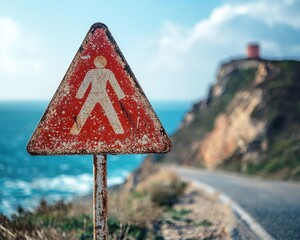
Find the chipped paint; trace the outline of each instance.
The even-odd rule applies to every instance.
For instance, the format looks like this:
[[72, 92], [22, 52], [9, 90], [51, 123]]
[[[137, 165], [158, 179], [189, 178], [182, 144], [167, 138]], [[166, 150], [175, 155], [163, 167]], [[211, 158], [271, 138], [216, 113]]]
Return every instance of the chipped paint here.
[[78, 135], [86, 121], [90, 115], [96, 104], [99, 103], [104, 111], [104, 115], [108, 118], [109, 122], [113, 129], [116, 134], [123, 134], [124, 130], [115, 110], [108, 95], [106, 90], [107, 82], [109, 82], [113, 88], [118, 98], [121, 99], [125, 97], [125, 95], [119, 85], [112, 71], [105, 68], [107, 61], [105, 57], [101, 56], [97, 56], [94, 61], [94, 65], [98, 68], [89, 70], [83, 80], [80, 86], [76, 95], [76, 99], [82, 99], [90, 84], [91, 85], [91, 89], [87, 98], [83, 106], [78, 115], [74, 120], [75, 121], [69, 133], [73, 135]]
[[107, 223], [108, 209], [108, 205], [107, 182], [107, 159], [106, 155], [93, 155], [94, 173], [94, 192], [93, 203], [94, 225], [94, 239], [104, 240], [108, 239], [108, 228]]
[[33, 155], [87, 154], [152, 153], [163, 153], [171, 150], [171, 142], [124, 57], [106, 26], [98, 22], [92, 26], [75, 56], [60, 85], [36, 129], [27, 147], [29, 153]]

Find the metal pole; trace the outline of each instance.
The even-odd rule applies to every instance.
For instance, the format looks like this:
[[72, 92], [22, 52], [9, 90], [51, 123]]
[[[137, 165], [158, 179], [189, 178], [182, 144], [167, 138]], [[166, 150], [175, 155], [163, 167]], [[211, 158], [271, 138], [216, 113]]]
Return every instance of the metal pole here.
[[108, 240], [108, 231], [107, 220], [108, 206], [107, 202], [108, 198], [107, 193], [107, 155], [93, 155], [94, 177], [94, 195], [93, 204], [94, 226], [94, 240]]

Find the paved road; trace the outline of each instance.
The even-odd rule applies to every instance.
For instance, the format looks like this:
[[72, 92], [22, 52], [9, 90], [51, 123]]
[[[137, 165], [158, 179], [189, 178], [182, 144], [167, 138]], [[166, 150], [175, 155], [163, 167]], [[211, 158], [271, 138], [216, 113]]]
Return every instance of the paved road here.
[[204, 170], [171, 166], [178, 174], [184, 178], [190, 180], [197, 180], [209, 185], [229, 196], [247, 212], [275, 239], [294, 240], [300, 239], [300, 183], [292, 183], [279, 181], [263, 180], [258, 178], [241, 176], [234, 174], [230, 174], [222, 172], [212, 172]]

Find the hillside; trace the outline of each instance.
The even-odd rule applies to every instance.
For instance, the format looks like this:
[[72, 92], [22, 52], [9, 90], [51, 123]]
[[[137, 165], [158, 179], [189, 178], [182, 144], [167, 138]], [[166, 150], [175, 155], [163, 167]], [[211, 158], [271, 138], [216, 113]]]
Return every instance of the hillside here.
[[187, 113], [180, 127], [172, 137], [173, 148], [169, 154], [149, 157], [147, 161], [152, 160], [156, 162], [172, 163], [197, 166], [212, 169], [220, 169], [277, 178], [300, 180], [300, 73], [300, 61], [273, 61], [249, 59], [242, 59], [233, 61], [221, 65], [217, 75], [216, 83], [210, 88], [207, 98], [195, 104], [191, 111]]

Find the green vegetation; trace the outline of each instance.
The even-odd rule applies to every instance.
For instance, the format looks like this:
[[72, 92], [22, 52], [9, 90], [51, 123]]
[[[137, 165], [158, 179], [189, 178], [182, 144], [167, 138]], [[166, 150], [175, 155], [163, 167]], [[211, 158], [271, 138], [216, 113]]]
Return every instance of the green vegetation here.
[[[13, 215], [9, 218], [0, 214], [0, 239], [50, 239], [56, 240], [65, 239], [77, 239], [82, 240], [93, 239], [93, 218], [92, 214], [81, 212], [80, 207], [74, 205], [70, 203], [58, 202], [53, 205], [49, 205], [43, 200], [35, 211], [27, 211], [19, 207], [17, 213]], [[134, 204], [134, 208], [130, 205], [125, 208], [116, 216], [114, 211], [109, 216], [108, 223], [110, 239], [155, 239], [156, 234], [147, 228], [147, 223], [152, 224], [153, 218], [159, 219], [163, 218], [163, 211], [155, 206], [149, 201], [142, 199], [133, 193], [122, 199], [122, 203], [125, 199], [126, 203]], [[144, 215], [148, 213], [149, 219]], [[115, 206], [111, 205], [111, 209]], [[89, 206], [92, 210], [92, 205]], [[124, 219], [124, 216], [129, 217]]]
[[152, 202], [158, 205], [165, 206], [172, 206], [184, 192], [186, 185], [186, 183], [181, 180], [175, 173], [161, 170], [155, 173], [154, 173], [144, 181], [138, 185], [137, 190], [142, 194], [147, 195]]
[[[182, 194], [185, 187], [185, 183], [181, 182], [178, 177], [173, 174], [169, 174], [163, 181], [161, 186], [171, 186], [175, 188], [175, 191], [166, 191], [165, 187], [159, 188], [159, 184], [155, 184], [155, 188], [147, 191], [144, 186], [142, 191], [135, 191], [131, 192], [123, 191], [114, 191], [110, 193], [109, 200], [109, 213], [108, 222], [110, 239], [162, 239], [158, 226], [170, 218], [174, 219], [178, 218], [190, 212], [184, 210], [177, 212], [170, 206], [176, 202], [168, 200], [168, 198], [177, 199]], [[83, 202], [86, 204], [76, 203], [64, 203], [62, 200], [51, 205], [43, 199], [34, 211], [28, 211], [19, 207], [16, 214], [13, 214], [10, 218], [0, 214], [0, 239], [16, 239], [20, 240], [24, 239], [53, 239], [57, 240], [64, 239], [78, 239], [82, 240], [93, 239], [93, 217], [91, 213], [92, 207], [92, 203], [90, 199]], [[158, 180], [162, 180], [160, 173], [151, 180], [150, 186]], [[163, 195], [163, 198], [158, 198], [157, 195]]]
[[179, 210], [173, 209], [172, 208], [169, 214], [170, 218], [172, 219], [167, 221], [182, 221], [189, 223], [192, 221], [190, 219], [185, 217], [187, 214], [191, 213], [191, 210], [181, 209]]
[[254, 149], [259, 155], [256, 163], [241, 161], [241, 155], [237, 152], [223, 162], [219, 167], [227, 170], [240, 172], [253, 175], [260, 175], [265, 177], [278, 178], [289, 180], [300, 180], [300, 133], [299, 129], [300, 121], [300, 62], [294, 61], [280, 61], [271, 63], [280, 70], [278, 75], [265, 81], [260, 87], [264, 91], [265, 95], [263, 107], [259, 106], [252, 112], [252, 118], [257, 119], [262, 119], [267, 122], [266, 136], [265, 137], [268, 145], [267, 150], [263, 152], [259, 149]]
[[176, 224], [176, 222], [182, 222], [188, 224], [189, 227], [209, 227], [213, 225], [211, 222], [205, 219], [201, 221], [195, 221], [188, 217], [187, 215], [192, 212], [190, 211], [192, 210], [182, 209], [179, 210], [175, 209], [170, 209], [166, 215], [164, 222], [167, 224], [172, 225]]
[[280, 178], [286, 180], [300, 180], [300, 140], [291, 135], [289, 131], [284, 134], [281, 133], [276, 136], [270, 138], [269, 148], [267, 150], [263, 155], [261, 160], [257, 164], [246, 162], [242, 162], [240, 155], [235, 153], [230, 157], [223, 162], [218, 168], [224, 169], [230, 171], [240, 172], [251, 175], [259, 175], [264, 177], [273, 178]]
[[250, 165], [247, 173], [252, 174], [259, 174], [264, 176], [273, 177], [279, 177], [283, 179], [290, 180], [300, 180], [300, 140], [293, 139], [293, 136], [288, 137], [281, 134], [282, 139], [276, 137], [270, 145], [269, 149], [268, 149], [264, 158], [260, 164], [254, 165]]
[[36, 210], [32, 212], [19, 207], [16, 214], [14, 214], [9, 218], [1, 214], [0, 217], [1, 229], [4, 231], [0, 231], [0, 239], [73, 239], [92, 239], [92, 233], [93, 229], [92, 220], [92, 216], [85, 213], [72, 214], [73, 210], [73, 205], [70, 203], [65, 203], [60, 201], [52, 205], [47, 204], [46, 200], [42, 200]]
[[[9, 218], [3, 215], [0, 216], [1, 229], [0, 232], [0, 239], [56, 239], [78, 239], [82, 240], [93, 239], [93, 219], [91, 214], [78, 212], [76, 208], [73, 204], [60, 202], [56, 203], [53, 205], [49, 205], [44, 201], [42, 201], [39, 206], [34, 212], [26, 211], [22, 208], [18, 208], [18, 212]], [[113, 239], [146, 239], [146, 237], [151, 235], [144, 224], [128, 223], [120, 222], [120, 219], [116, 218], [113, 216], [109, 216], [108, 223], [110, 238]], [[145, 211], [153, 209], [148, 207]]]
[[[167, 198], [165, 194], [166, 187], [159, 190], [157, 182], [161, 182], [161, 186], [167, 186], [176, 188], [176, 190], [167, 196], [178, 199], [183, 194], [186, 184], [180, 181], [175, 174], [164, 171], [159, 171], [141, 182], [139, 187], [134, 191], [115, 190], [110, 192], [109, 197], [109, 215], [108, 219], [109, 235], [109, 239], [124, 240], [143, 239], [164, 240], [162, 226], [172, 229], [175, 226], [181, 227], [183, 226], [200, 228], [209, 235], [210, 231], [213, 240], [214, 232], [208, 229], [214, 224], [205, 219], [194, 220], [192, 210], [188, 209], [181, 209], [173, 205], [175, 202], [157, 200], [151, 195], [162, 194]], [[0, 214], [0, 239], [11, 240], [25, 240], [32, 239], [39, 240], [43, 239], [54, 240], [70, 239], [87, 240], [93, 239], [93, 229], [92, 202], [90, 198], [85, 198], [71, 203], [67, 203], [60, 201], [53, 204], [49, 204], [43, 199], [34, 211], [27, 211], [20, 207], [15, 214], [9, 217]], [[147, 188], [155, 184], [155, 193]]]
[[214, 126], [214, 122], [218, 114], [219, 114], [225, 110], [237, 92], [247, 88], [252, 82], [256, 73], [256, 69], [250, 68], [252, 69], [237, 69], [231, 73], [227, 80], [228, 81], [224, 90], [224, 93], [219, 97], [221, 98], [214, 100], [211, 104], [207, 109], [197, 116], [191, 127], [193, 128], [193, 125], [197, 126], [201, 126], [201, 129], [205, 129], [204, 133], [212, 130]]
[[[176, 141], [176, 145], [173, 149], [173, 154], [163, 155], [158, 156], [155, 160], [158, 162], [174, 162], [191, 165], [199, 167], [205, 167], [201, 161], [195, 161], [198, 157], [197, 152], [192, 149], [193, 143], [197, 142], [209, 132], [213, 129], [215, 120], [218, 115], [226, 109], [233, 98], [237, 92], [246, 89], [250, 86], [254, 79], [257, 70], [253, 68], [247, 69], [238, 68], [228, 75], [224, 81], [226, 81], [223, 94], [218, 98], [211, 101], [206, 108], [196, 113], [194, 119], [187, 128], [183, 128], [178, 130], [173, 137], [174, 141]], [[182, 149], [189, 153], [187, 154], [182, 154]]]
[[[262, 99], [251, 114], [251, 120], [254, 126], [257, 120], [260, 123], [265, 123], [265, 129], [255, 136], [252, 142], [244, 142], [243, 139], [236, 139], [231, 131], [232, 140], [241, 142], [241, 148], [236, 149], [232, 156], [228, 157], [219, 164], [217, 168], [222, 169], [267, 177], [291, 180], [300, 180], [300, 86], [300, 61], [272, 61], [262, 60], [257, 62], [257, 66], [249, 67], [247, 60], [238, 60], [227, 64], [222, 67], [221, 71], [227, 72], [229, 68], [230, 72], [217, 81], [219, 81], [215, 88], [222, 92], [221, 96], [213, 97], [211, 90], [207, 100], [198, 103], [190, 116], [192, 121], [187, 125], [176, 132], [173, 137], [174, 148], [170, 154], [160, 157], [159, 162], [171, 162], [202, 167], [206, 166], [203, 158], [205, 149], [202, 149], [201, 143], [204, 139], [215, 127], [215, 120], [220, 114], [230, 115], [238, 103], [232, 101], [237, 94], [242, 91], [246, 91], [250, 94], [261, 90], [262, 95]], [[240, 115], [236, 115], [237, 122]], [[241, 101], [239, 107], [243, 106]], [[236, 146], [236, 142], [231, 144]]]
[[267, 106], [264, 110], [263, 117], [268, 120], [269, 123], [267, 135], [269, 145], [267, 150], [259, 163], [255, 165], [249, 165], [248, 169], [248, 173], [253, 174], [259, 174], [265, 176], [293, 180], [300, 180], [300, 134], [299, 130], [300, 118], [300, 94], [300, 63], [295, 61], [283, 61], [281, 62], [274, 62], [272, 63], [280, 69], [280, 74], [276, 77], [266, 83], [263, 87], [268, 94], [266, 101]]
[[186, 185], [186, 183], [181, 181], [179, 178], [177, 178], [169, 184], [165, 184], [160, 182], [155, 183], [150, 186], [149, 193], [151, 201], [159, 205], [166, 205], [171, 206], [178, 201], [178, 197], [182, 195]]

